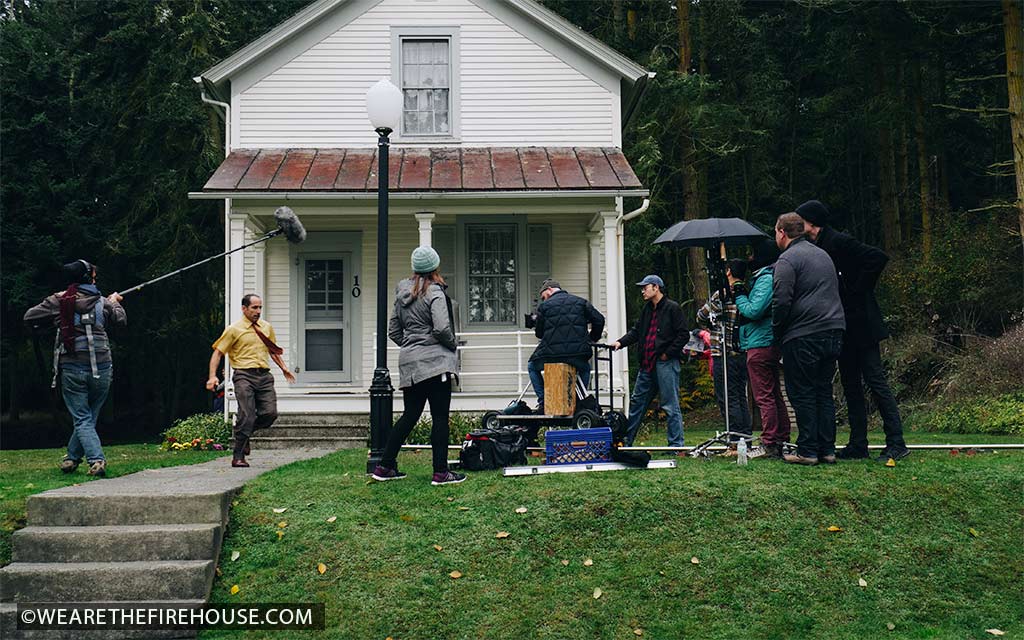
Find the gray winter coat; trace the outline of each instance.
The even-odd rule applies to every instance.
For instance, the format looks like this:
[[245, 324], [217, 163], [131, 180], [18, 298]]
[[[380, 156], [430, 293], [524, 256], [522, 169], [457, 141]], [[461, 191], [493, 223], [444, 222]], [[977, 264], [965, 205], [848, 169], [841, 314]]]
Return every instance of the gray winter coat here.
[[436, 283], [432, 284], [425, 295], [417, 298], [413, 296], [413, 280], [404, 278], [397, 286], [393, 314], [390, 318], [388, 336], [396, 344], [401, 347], [399, 359], [400, 381], [401, 388], [406, 388], [438, 375], [457, 372], [456, 343], [450, 302], [443, 287]]
[[842, 330], [846, 327], [844, 312], [839, 293], [837, 273], [832, 260], [827, 253], [801, 236], [793, 241], [783, 252], [776, 263], [773, 276], [773, 296], [772, 327], [775, 340], [780, 345], [796, 338], [830, 330]]

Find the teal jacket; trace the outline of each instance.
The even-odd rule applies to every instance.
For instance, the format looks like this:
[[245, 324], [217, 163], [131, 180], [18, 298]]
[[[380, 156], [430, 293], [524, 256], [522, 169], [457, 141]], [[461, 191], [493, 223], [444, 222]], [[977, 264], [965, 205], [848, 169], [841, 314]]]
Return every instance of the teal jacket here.
[[740, 326], [740, 348], [746, 350], [771, 346], [774, 340], [772, 326], [773, 266], [770, 265], [757, 270], [749, 281], [749, 293], [745, 295], [741, 294], [735, 297], [735, 302], [740, 315], [748, 321]]

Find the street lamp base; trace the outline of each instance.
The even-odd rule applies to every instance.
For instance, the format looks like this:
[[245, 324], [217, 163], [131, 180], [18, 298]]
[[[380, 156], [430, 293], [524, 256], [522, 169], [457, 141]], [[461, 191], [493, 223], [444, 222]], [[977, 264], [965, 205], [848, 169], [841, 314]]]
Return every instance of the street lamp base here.
[[383, 450], [385, 446], [393, 424], [393, 402], [394, 392], [388, 368], [375, 368], [373, 379], [369, 389], [370, 397], [370, 443], [367, 462], [367, 474], [371, 474], [381, 461]]

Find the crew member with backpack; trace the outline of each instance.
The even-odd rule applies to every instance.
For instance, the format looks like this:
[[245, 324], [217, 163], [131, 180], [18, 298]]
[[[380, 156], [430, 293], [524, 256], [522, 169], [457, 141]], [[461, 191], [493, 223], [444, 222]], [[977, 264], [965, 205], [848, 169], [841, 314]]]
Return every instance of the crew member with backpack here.
[[59, 374], [64, 402], [73, 420], [74, 428], [60, 469], [65, 473], [73, 473], [84, 458], [89, 464], [89, 476], [106, 476], [106, 462], [96, 427], [98, 416], [108, 394], [113, 372], [113, 366], [107, 331], [108, 325], [126, 326], [126, 312], [121, 305], [122, 296], [115, 292], [104, 298], [96, 286], [96, 266], [82, 259], [62, 266], [66, 289], [47, 297], [43, 302], [27, 311], [24, 317], [25, 322], [39, 328], [55, 325], [58, 329], [54, 347], [54, 376], [51, 386], [55, 387]]

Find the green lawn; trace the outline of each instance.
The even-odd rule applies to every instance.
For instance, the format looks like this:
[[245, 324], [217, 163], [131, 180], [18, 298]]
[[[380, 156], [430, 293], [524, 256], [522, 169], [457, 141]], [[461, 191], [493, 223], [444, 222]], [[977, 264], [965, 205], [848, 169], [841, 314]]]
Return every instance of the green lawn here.
[[[502, 478], [499, 471], [475, 473], [461, 486], [430, 487], [430, 452], [402, 453], [400, 465], [410, 478], [399, 482], [369, 483], [365, 475], [365, 452], [358, 449], [280, 468], [247, 485], [234, 507], [211, 598], [216, 602], [326, 602], [327, 633], [206, 631], [200, 638], [338, 638], [396, 640], [455, 638], [634, 638], [638, 628], [646, 638], [987, 638], [986, 629], [997, 628], [1016, 638], [1024, 634], [1024, 563], [1020, 552], [1024, 532], [1024, 452], [1000, 452], [954, 457], [945, 452], [917, 452], [891, 469], [869, 460], [806, 469], [758, 459], [741, 468], [725, 460], [680, 459], [678, 469]], [[907, 434], [911, 442], [972, 442], [1020, 440], [950, 434]], [[705, 433], [689, 431], [686, 443], [695, 445]], [[664, 433], [654, 433], [647, 440], [662, 445]]]
[[[63, 474], [57, 466], [65, 453], [65, 449], [37, 449], [0, 451], [0, 467], [3, 471], [0, 481], [0, 516], [2, 520], [2, 530], [0, 534], [0, 566], [11, 562], [11, 537], [14, 531], [26, 525], [26, 500], [29, 495], [73, 484], [100, 480], [87, 475], [88, 465], [83, 463], [74, 474]], [[107, 459], [107, 477], [116, 477], [146, 469], [173, 466], [203, 462], [225, 455], [230, 452], [161, 452], [156, 444], [135, 444], [104, 446], [104, 453]]]

